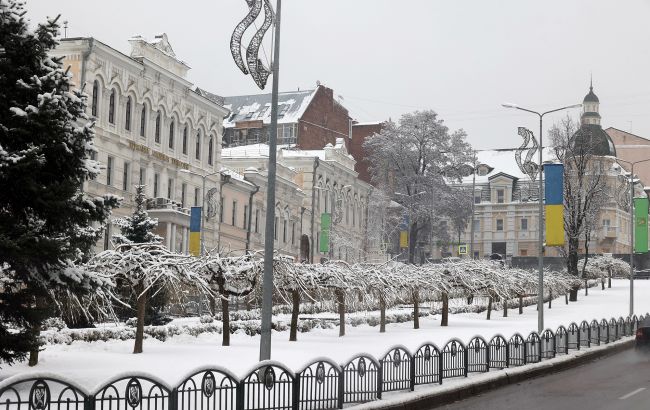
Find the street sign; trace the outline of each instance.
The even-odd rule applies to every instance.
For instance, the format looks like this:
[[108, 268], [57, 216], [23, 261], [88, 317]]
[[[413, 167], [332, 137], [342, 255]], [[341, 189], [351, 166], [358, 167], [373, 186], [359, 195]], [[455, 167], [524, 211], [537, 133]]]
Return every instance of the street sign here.
[[466, 255], [468, 252], [468, 248], [467, 244], [460, 244], [458, 247], [458, 254], [461, 255]]

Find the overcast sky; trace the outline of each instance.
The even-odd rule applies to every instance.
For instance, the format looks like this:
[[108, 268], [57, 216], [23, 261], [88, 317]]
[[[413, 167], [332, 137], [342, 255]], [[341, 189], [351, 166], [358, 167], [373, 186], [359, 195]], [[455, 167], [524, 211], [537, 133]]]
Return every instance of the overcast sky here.
[[[404, 113], [420, 109], [435, 109], [451, 129], [463, 128], [476, 149], [518, 146], [517, 126], [527, 126], [537, 134], [538, 124], [535, 116], [502, 108], [501, 103], [510, 102], [541, 111], [581, 102], [588, 89], [590, 76], [593, 72], [594, 90], [600, 99], [603, 129], [612, 126], [650, 139], [650, 23], [650, 0], [541, 0], [533, 1], [511, 0], [283, 0], [282, 19], [280, 90], [285, 91], [314, 88], [318, 80], [341, 96], [352, 117], [361, 121], [397, 119]], [[178, 57], [190, 65], [189, 79], [198, 86], [224, 96], [259, 93], [254, 83], [237, 69], [230, 56], [229, 41], [232, 30], [248, 11], [244, 0], [27, 0], [28, 17], [34, 22], [60, 13], [69, 22], [68, 37], [91, 36], [125, 53], [129, 52], [128, 37], [139, 34], [150, 39], [165, 31]], [[556, 115], [545, 118], [545, 129], [560, 118]]]

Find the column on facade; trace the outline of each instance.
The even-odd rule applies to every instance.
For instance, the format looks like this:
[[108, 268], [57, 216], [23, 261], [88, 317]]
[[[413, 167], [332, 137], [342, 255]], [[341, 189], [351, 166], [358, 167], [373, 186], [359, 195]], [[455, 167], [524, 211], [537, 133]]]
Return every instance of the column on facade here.
[[182, 246], [181, 253], [186, 254], [188, 253], [188, 228], [183, 226], [182, 229]]
[[171, 242], [172, 228], [172, 224], [169, 222], [167, 222], [166, 225], [166, 239], [165, 237], [166, 243], [166, 247], [171, 250]]
[[176, 240], [176, 234], [177, 228], [175, 224], [171, 224], [170, 222], [171, 228], [170, 249], [172, 252], [176, 252], [177, 251]]

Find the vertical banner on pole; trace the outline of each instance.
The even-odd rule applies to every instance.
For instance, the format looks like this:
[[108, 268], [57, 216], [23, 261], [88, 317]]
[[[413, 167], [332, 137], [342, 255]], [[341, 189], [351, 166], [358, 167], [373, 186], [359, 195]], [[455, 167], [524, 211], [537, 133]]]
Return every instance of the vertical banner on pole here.
[[319, 250], [321, 253], [325, 253], [329, 252], [330, 244], [331, 213], [321, 213], [321, 225], [320, 242], [320, 246]]
[[644, 253], [648, 252], [648, 221], [649, 201], [647, 197], [645, 198], [634, 198], [635, 220], [634, 227], [635, 225], [634, 237], [635, 235], [634, 251], [637, 253]]
[[563, 205], [563, 164], [544, 164], [545, 184], [545, 201], [546, 219], [545, 223], [546, 241], [546, 246], [563, 246], [565, 242], [564, 220], [563, 215], [564, 210]]
[[408, 232], [406, 231], [400, 231], [400, 248], [408, 248]]
[[189, 247], [189, 251], [191, 255], [196, 256], [200, 256], [201, 252], [201, 219], [202, 207], [191, 207], [190, 222]]

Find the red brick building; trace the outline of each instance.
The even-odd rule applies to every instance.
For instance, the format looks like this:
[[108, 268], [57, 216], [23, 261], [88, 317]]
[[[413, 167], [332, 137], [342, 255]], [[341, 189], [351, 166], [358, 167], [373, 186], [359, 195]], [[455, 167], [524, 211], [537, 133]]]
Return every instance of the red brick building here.
[[[294, 146], [299, 149], [308, 150], [322, 149], [327, 144], [335, 144], [337, 138], [343, 138], [348, 149], [350, 148], [351, 120], [347, 109], [336, 100], [332, 89], [320, 85], [315, 89], [309, 90], [279, 93], [278, 116], [278, 144]], [[224, 106], [232, 112], [224, 121], [224, 134], [223, 143], [224, 147], [230, 147], [268, 142], [271, 119], [271, 94], [260, 94], [255, 95], [224, 97]]]
[[352, 130], [352, 139], [349, 147], [349, 151], [356, 161], [355, 170], [359, 174], [358, 178], [370, 184], [369, 163], [367, 159], [367, 154], [363, 147], [363, 145], [366, 139], [381, 131], [384, 125], [384, 122], [375, 122], [373, 123], [353, 123]]

